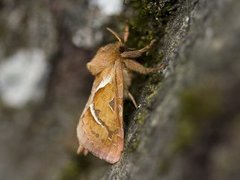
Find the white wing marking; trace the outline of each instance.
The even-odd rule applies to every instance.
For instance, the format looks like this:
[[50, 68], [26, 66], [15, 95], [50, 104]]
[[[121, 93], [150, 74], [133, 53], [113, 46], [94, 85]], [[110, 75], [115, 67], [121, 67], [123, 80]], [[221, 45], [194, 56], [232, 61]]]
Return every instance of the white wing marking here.
[[112, 79], [111, 75], [109, 75], [104, 79], [102, 80], [98, 86], [95, 91], [96, 92], [100, 89], [104, 87], [109, 83], [113, 80]]
[[103, 127], [105, 127], [103, 125], [99, 120], [97, 116], [95, 111], [94, 106], [93, 104], [90, 104], [90, 111], [94, 119], [97, 123]]

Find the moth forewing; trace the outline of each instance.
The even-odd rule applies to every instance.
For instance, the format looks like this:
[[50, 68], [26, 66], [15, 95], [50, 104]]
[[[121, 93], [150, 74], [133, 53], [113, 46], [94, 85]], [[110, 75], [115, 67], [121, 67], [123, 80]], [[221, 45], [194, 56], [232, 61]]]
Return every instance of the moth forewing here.
[[121, 66], [120, 64], [116, 62], [113, 67], [109, 67], [104, 70], [98, 75], [96, 76], [93, 89], [87, 104], [80, 119], [77, 131], [80, 147], [80, 151], [82, 152], [86, 151], [86, 149], [98, 157], [105, 160], [110, 163], [114, 163], [118, 161], [121, 156], [121, 153], [123, 149], [123, 142], [124, 136], [123, 132], [122, 111], [123, 101], [122, 97], [123, 91], [123, 80]]

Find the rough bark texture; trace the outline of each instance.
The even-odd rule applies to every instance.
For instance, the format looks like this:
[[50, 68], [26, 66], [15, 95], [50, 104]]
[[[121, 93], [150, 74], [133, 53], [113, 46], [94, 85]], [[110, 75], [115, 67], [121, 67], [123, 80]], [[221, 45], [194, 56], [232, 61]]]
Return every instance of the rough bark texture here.
[[[74, 179], [167, 179], [187, 179], [234, 180], [240, 179], [240, 140], [240, 99], [238, 95], [240, 91], [240, 2], [236, 0], [220, 0], [216, 1], [204, 0], [141, 0], [127, 1], [126, 10], [122, 16], [129, 19], [131, 31], [129, 45], [133, 47], [142, 47], [152, 39], [158, 39], [155, 48], [144, 58], [139, 61], [149, 66], [155, 66], [163, 61], [168, 62], [168, 67], [163, 74], [154, 74], [146, 76], [137, 76], [131, 89], [141, 107], [135, 111], [130, 101], [125, 103], [125, 147], [121, 161], [113, 165], [108, 165], [92, 156], [82, 157], [75, 156], [77, 145], [75, 134], [75, 128], [82, 108], [90, 91], [90, 78], [84, 66], [94, 51], [84, 47], [78, 48], [72, 44], [71, 38], [78, 27], [89, 27], [88, 20], [97, 11], [90, 12], [87, 1], [78, 2], [72, 1], [38, 1], [30, 3], [26, 0], [16, 1], [0, 1], [0, 58], [9, 56], [19, 49], [37, 47], [43, 49], [52, 66], [47, 83], [46, 97], [40, 103], [31, 105], [20, 110], [10, 109], [0, 103], [0, 179], [40, 179], [50, 180], [55, 179], [69, 180]], [[10, 17], [18, 17], [18, 21], [9, 22]], [[115, 17], [107, 23], [117, 25], [111, 22], [120, 17]]]
[[157, 75], [151, 76], [145, 84], [140, 97], [142, 105], [131, 117], [127, 133], [125, 150], [121, 161], [109, 169], [102, 179], [224, 179], [240, 179], [239, 166], [238, 167], [240, 144], [238, 140], [240, 124], [239, 119], [240, 98], [237, 97], [240, 90], [240, 55], [239, 51], [240, 23], [239, 2], [230, 0], [210, 1], [158, 1], [144, 2], [137, 8], [142, 8], [146, 16], [151, 19], [145, 27], [144, 21], [140, 18], [144, 25], [139, 27], [151, 32], [160, 38], [157, 49], [157, 53], [151, 58], [160, 60], [159, 55], [163, 54], [163, 60], [169, 61], [169, 67], [163, 79], [160, 83], [156, 80]]

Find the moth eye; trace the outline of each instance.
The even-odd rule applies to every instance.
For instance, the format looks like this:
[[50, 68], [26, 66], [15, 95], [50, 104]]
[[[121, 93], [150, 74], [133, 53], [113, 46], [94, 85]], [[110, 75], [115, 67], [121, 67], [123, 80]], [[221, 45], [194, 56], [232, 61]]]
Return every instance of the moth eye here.
[[123, 46], [120, 46], [119, 49], [120, 52], [123, 52], [127, 49]]

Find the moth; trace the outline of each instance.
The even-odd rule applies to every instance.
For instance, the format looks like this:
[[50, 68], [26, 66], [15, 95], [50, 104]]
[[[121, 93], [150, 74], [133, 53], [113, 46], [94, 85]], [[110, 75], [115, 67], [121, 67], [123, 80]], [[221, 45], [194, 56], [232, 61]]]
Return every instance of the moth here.
[[139, 57], [144, 53], [148, 51], [156, 40], [151, 40], [150, 44], [139, 50], [131, 50], [126, 47], [125, 43], [127, 42], [129, 34], [129, 29], [126, 25], [123, 39], [115, 32], [109, 28], [107, 28], [116, 38], [119, 41], [107, 45], [99, 49], [94, 57], [87, 65], [87, 67], [91, 74], [95, 77], [90, 96], [80, 118], [77, 128], [77, 135], [79, 143], [78, 154], [82, 153], [86, 155], [90, 152], [94, 155], [112, 164], [117, 162], [120, 158], [123, 150], [124, 144], [123, 115], [123, 99], [130, 98], [136, 108], [137, 104], [132, 95], [128, 90], [131, 83], [131, 71], [132, 71], [142, 74], [146, 74], [159, 71], [164, 69], [165, 65], [163, 64], [156, 68], [149, 68], [145, 67], [134, 60], [132, 60]]

